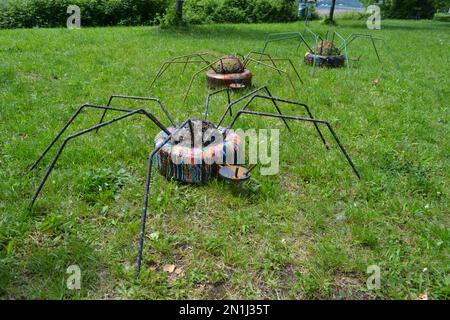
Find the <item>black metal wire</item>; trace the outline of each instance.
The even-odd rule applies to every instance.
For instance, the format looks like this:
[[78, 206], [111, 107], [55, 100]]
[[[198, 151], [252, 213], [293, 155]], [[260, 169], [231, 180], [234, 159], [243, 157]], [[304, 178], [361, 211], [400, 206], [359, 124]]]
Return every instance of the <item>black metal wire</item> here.
[[[204, 114], [204, 120], [207, 120], [208, 117], [209, 105], [211, 97], [222, 92], [227, 91], [228, 101], [228, 105], [230, 102], [230, 98], [231, 100], [230, 93], [230, 88], [226, 87], [227, 88], [220, 89], [216, 91], [209, 93], [206, 98]], [[232, 116], [232, 113], [230, 108], [230, 116]]]
[[[276, 101], [300, 106], [304, 107], [308, 114], [310, 118], [315, 119], [311, 112], [309, 108], [306, 104], [299, 102], [291, 101], [283, 99], [278, 98], [274, 98], [271, 93], [267, 86], [263, 86], [236, 100], [229, 104], [226, 109], [217, 125], [218, 128], [221, 125], [229, 109], [235, 104], [249, 97], [250, 95], [250, 98], [240, 110], [245, 110], [255, 98], [269, 99], [274, 105], [278, 113], [282, 116], [282, 113]], [[329, 149], [325, 139], [320, 129], [316, 123], [314, 123], [315, 128], [318, 133], [321, 140], [326, 148]], [[256, 92], [264, 90], [267, 92], [268, 96], [258, 95]], [[289, 132], [292, 132], [285, 118], [282, 118], [282, 120], [285, 124]]]
[[[151, 120], [161, 129], [167, 134], [171, 134], [170, 133], [165, 126], [161, 124], [157, 118], [143, 109], [138, 109], [127, 113], [124, 115], [117, 117], [106, 122], [101, 123], [68, 136], [64, 139], [62, 144], [53, 159], [45, 174], [38, 187], [34, 195], [30, 204], [30, 210], [31, 210], [36, 200], [48, 177], [54, 168], [57, 161], [63, 150], [69, 141], [77, 137], [100, 128], [129, 117], [136, 114], [142, 114], [146, 116]], [[67, 127], [67, 123], [63, 129], [52, 142], [49, 147], [51, 147], [57, 139]], [[126, 109], [120, 109], [114, 108], [114, 110], [122, 111]], [[105, 108], [107, 107], [96, 106], [101, 108]]]
[[277, 98], [272, 97], [268, 96], [254, 95], [246, 104], [241, 110], [237, 112], [237, 113], [228, 126], [224, 134], [226, 136], [227, 133], [232, 127], [241, 114], [246, 114], [285, 119], [289, 119], [303, 121], [311, 122], [317, 124], [322, 124], [326, 125], [347, 160], [356, 176], [360, 179], [361, 177], [356, 167], [342, 144], [334, 131], [332, 127], [328, 122], [324, 120], [320, 120], [312, 118], [308, 118], [293, 116], [286, 115], [261, 112], [249, 111], [244, 109], [256, 98], [261, 98], [276, 101], [295, 104], [299, 104], [298, 102]]
[[192, 121], [192, 119], [188, 119], [181, 124], [178, 129], [168, 135], [163, 142], [157, 146], [154, 150], [149, 153], [148, 160], [148, 167], [147, 169], [146, 180], [144, 198], [143, 210], [141, 218], [141, 223], [139, 243], [135, 271], [135, 276], [138, 277], [140, 273], [140, 269], [142, 260], [142, 255], [144, 243], [145, 235], [145, 226], [147, 217], [148, 209], [148, 203], [150, 190], [151, 176], [154, 156], [158, 153], [161, 148], [163, 147], [171, 140], [172, 136], [178, 132], [178, 130], [184, 128], [189, 121]]
[[[108, 108], [111, 104], [114, 98], [123, 99], [137, 100], [144, 101], [150, 101], [158, 103], [161, 109], [162, 109], [166, 116], [169, 120], [172, 126], [176, 127], [176, 124], [168, 112], [161, 100], [157, 98], [149, 97], [130, 96], [124, 95], [111, 95], [109, 99], [107, 104]], [[108, 110], [109, 109], [105, 109], [100, 119], [99, 123], [102, 123], [105, 117]], [[98, 132], [99, 128], [95, 131]]]
[[101, 109], [115, 111], [124, 112], [128, 112], [134, 111], [127, 109], [110, 107], [98, 105], [90, 104], [84, 104], [79, 107], [79, 108], [75, 113], [68, 121], [46, 148], [42, 153], [32, 165], [30, 168], [30, 171], [34, 170], [38, 164], [60, 137], [70, 125], [78, 116], [85, 108]]

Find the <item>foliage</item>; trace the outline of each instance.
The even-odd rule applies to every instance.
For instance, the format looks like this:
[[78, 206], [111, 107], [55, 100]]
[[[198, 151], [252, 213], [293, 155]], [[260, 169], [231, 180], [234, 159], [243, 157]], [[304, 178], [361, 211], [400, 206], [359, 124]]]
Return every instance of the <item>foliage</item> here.
[[158, 16], [157, 20], [163, 29], [173, 27], [177, 27], [184, 26], [186, 25], [186, 21], [182, 15], [181, 17], [177, 14], [176, 9], [174, 3], [172, 3], [167, 7], [166, 12], [163, 16]]
[[433, 18], [434, 20], [439, 21], [446, 22], [450, 22], [450, 14], [446, 13], [436, 13]]
[[136, 25], [154, 24], [156, 16], [163, 14], [168, 4], [169, 0], [10, 0], [5, 7], [0, 12], [0, 28], [20, 28], [43, 27], [64, 27], [69, 16], [66, 9], [70, 5], [76, 5], [80, 7], [82, 26]]
[[69, 15], [66, 12], [68, 5], [78, 5], [81, 10], [81, 26], [137, 25], [148, 25], [160, 23], [162, 27], [177, 26], [183, 25], [187, 22], [194, 24], [215, 22], [224, 23], [280, 22], [292, 21], [297, 19], [295, 0], [191, 0], [184, 3], [185, 20], [180, 20], [175, 11], [175, 0], [11, 0], [0, 12], [0, 28], [63, 27]]
[[380, 6], [382, 10], [384, 16], [389, 18], [406, 19], [431, 19], [436, 11], [436, 0], [386, 0]]
[[437, 11], [437, 12], [442, 13], [448, 13], [450, 9], [450, 0], [435, 0], [435, 4]]
[[250, 23], [273, 22], [285, 22], [297, 20], [295, 1], [289, 0], [193, 0], [185, 2], [186, 11], [185, 13], [187, 21], [194, 24], [205, 23]]
[[366, 21], [367, 19], [370, 15], [369, 13], [361, 12], [345, 12], [347, 13], [342, 13], [338, 15], [335, 19], [340, 20], [361, 20]]

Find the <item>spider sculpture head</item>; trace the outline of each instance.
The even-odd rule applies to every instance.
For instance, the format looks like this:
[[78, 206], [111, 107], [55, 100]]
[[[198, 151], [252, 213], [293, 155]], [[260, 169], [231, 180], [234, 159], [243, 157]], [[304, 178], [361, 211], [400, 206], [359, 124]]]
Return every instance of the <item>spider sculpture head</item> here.
[[213, 67], [214, 71], [218, 73], [225, 74], [238, 73], [242, 73], [245, 69], [244, 63], [243, 62], [238, 56], [234, 55], [229, 55], [221, 58], [216, 63]]
[[315, 54], [317, 54], [327, 56], [333, 56], [340, 55], [340, 51], [331, 41], [327, 40], [323, 40], [319, 42], [313, 47], [313, 48], [311, 52]]

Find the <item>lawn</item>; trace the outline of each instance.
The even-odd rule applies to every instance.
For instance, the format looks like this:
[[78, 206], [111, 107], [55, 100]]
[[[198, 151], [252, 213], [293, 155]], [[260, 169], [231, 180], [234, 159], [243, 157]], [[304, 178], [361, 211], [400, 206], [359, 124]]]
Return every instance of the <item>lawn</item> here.
[[[290, 56], [306, 82], [293, 91], [284, 77], [261, 67], [253, 67], [256, 85], [267, 85], [275, 96], [307, 103], [316, 118], [329, 120], [361, 172], [362, 180], [356, 178], [335, 145], [327, 152], [309, 124], [291, 122], [292, 134], [285, 130], [280, 121], [245, 117], [238, 122], [239, 128], [280, 128], [280, 171], [278, 175], [264, 176], [256, 168], [251, 183], [241, 186], [216, 180], [204, 186], [182, 185], [155, 174], [152, 185], [142, 272], [138, 280], [134, 276], [147, 158], [158, 129], [143, 118], [130, 119], [69, 142], [32, 212], [27, 207], [56, 150], [47, 156], [35, 171], [29, 172], [28, 168], [82, 103], [105, 104], [111, 94], [150, 96], [160, 98], [178, 123], [192, 116], [201, 117], [206, 91], [203, 78], [196, 81], [186, 104], [182, 98], [195, 66], [181, 74], [181, 65], [170, 70], [151, 88], [150, 81], [162, 63], [175, 55], [209, 51], [218, 54], [242, 53], [261, 48], [268, 32], [304, 31], [304, 24], [208, 25], [177, 31], [146, 27], [89, 28], [78, 30], [56, 29], [0, 30], [0, 161], [0, 298], [110, 299], [123, 298], [178, 299], [182, 298], [289, 299], [322, 298], [347, 299], [355, 298], [414, 299], [425, 293], [431, 298], [450, 299], [449, 252], [449, 128], [450, 24], [430, 21], [382, 21], [382, 31], [367, 31], [364, 21], [342, 20], [336, 30], [345, 35], [355, 32], [377, 34], [387, 41], [399, 63], [403, 76], [395, 67], [384, 48], [380, 47], [383, 65], [379, 64], [369, 42], [356, 42], [349, 48], [351, 56], [363, 55], [351, 71], [324, 69], [311, 74], [311, 67], [302, 64], [303, 47], [297, 54], [295, 44], [269, 47], [269, 52], [276, 56]], [[97, 123], [101, 113], [87, 109], [67, 132], [72, 133]], [[69, 290], [66, 285], [69, 265], [79, 265], [82, 276], [80, 290]], [[370, 265], [380, 266], [380, 289], [369, 290], [366, 285]], [[127, 103], [117, 100], [114, 107], [146, 107], [167, 125], [163, 114], [152, 104]], [[226, 106], [225, 96], [215, 96], [210, 111], [211, 118], [216, 121]], [[324, 26], [315, 21], [309, 26], [314, 31], [325, 32]], [[301, 110], [284, 107], [287, 114], [305, 116]], [[182, 272], [169, 274], [163, 268], [173, 264]], [[252, 107], [258, 110], [271, 110], [270, 105], [260, 102]]]

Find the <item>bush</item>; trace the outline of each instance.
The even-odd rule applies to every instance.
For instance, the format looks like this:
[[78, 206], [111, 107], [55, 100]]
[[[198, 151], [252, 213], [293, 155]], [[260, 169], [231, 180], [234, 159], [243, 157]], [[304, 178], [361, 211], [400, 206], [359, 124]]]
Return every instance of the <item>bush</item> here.
[[192, 0], [185, 3], [184, 10], [184, 14], [185, 18], [188, 23], [196, 24], [209, 23], [213, 23], [215, 13], [217, 8], [220, 1], [216, 0]]
[[401, 19], [431, 19], [436, 11], [436, 0], [385, 0], [381, 6], [382, 12], [386, 14], [386, 17], [390, 18]]
[[367, 19], [370, 15], [371, 14], [360, 12], [346, 12], [348, 13], [343, 13], [335, 16], [337, 20], [367, 20]]
[[439, 21], [446, 22], [450, 22], [450, 14], [444, 13], [436, 13], [433, 18], [434, 20]]
[[296, 0], [190, 0], [185, 2], [185, 18], [187, 22], [195, 24], [206, 23], [252, 23], [275, 22], [280, 22], [293, 21], [297, 19]]
[[179, 27], [187, 25], [186, 24], [184, 17], [179, 16], [176, 11], [176, 7], [173, 5], [169, 5], [164, 16], [159, 16], [158, 15], [157, 20], [162, 28]]
[[[0, 7], [0, 28], [64, 27], [69, 16], [66, 11], [69, 5], [79, 5], [81, 12], [81, 26], [139, 25], [148, 25], [160, 23], [164, 26], [179, 24], [175, 19], [175, 0], [9, 0], [6, 6]], [[189, 0], [184, 3], [184, 18], [186, 22], [194, 24], [207, 23], [242, 23], [283, 22], [297, 20], [297, 13], [296, 0]]]
[[134, 25], [139, 25], [154, 24], [157, 14], [163, 14], [170, 0], [11, 0], [0, 10], [0, 28], [19, 28], [23, 27], [27, 28], [36, 27], [64, 27], [69, 16], [66, 9], [70, 5], [76, 5], [80, 7], [81, 13], [81, 22], [82, 26]]
[[435, 0], [435, 5], [438, 13], [448, 13], [448, 12], [450, 8], [450, 0]]

